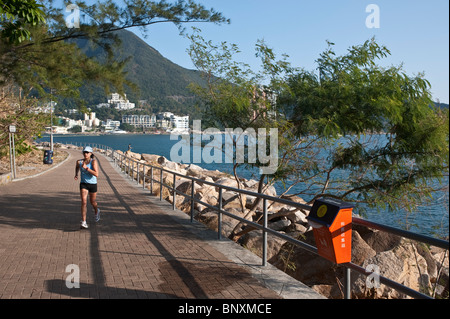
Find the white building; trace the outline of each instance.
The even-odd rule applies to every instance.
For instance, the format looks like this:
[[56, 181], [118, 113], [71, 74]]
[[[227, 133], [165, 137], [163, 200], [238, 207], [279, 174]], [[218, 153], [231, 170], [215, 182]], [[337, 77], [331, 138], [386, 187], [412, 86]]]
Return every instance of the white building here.
[[[109, 95], [108, 100], [108, 104], [114, 107], [119, 110], [125, 110], [134, 109], [135, 107], [135, 103], [128, 102], [130, 101], [126, 99], [126, 95], [125, 93], [123, 97], [119, 94], [117, 93], [113, 93]], [[103, 105], [105, 104], [100, 104]]]
[[110, 119], [109, 118], [106, 122], [102, 122], [102, 124], [105, 128], [105, 131], [108, 132], [118, 130], [121, 124], [121, 122], [119, 121], [114, 121]]
[[125, 123], [136, 127], [149, 128], [155, 128], [156, 126], [156, 117], [153, 113], [152, 115], [124, 115], [122, 118], [122, 123]]
[[[82, 127], [81, 128], [81, 132], [85, 132], [87, 128], [84, 120], [75, 120], [65, 117], [61, 117], [65, 122], [65, 126], [54, 126], [53, 129], [53, 133], [56, 134], [67, 134], [69, 130], [76, 126]], [[50, 127], [46, 127], [46, 132], [50, 133]]]
[[84, 125], [89, 128], [98, 127], [100, 126], [100, 120], [96, 118], [96, 116], [95, 112], [91, 112], [90, 114], [84, 114]]
[[179, 131], [185, 131], [189, 130], [189, 116], [177, 116], [170, 112], [165, 112], [154, 115], [156, 114], [148, 115], [124, 115], [122, 118], [122, 122], [136, 127], [149, 128], [154, 128], [170, 130]]
[[48, 103], [40, 107], [35, 108], [34, 111], [35, 114], [44, 113], [48, 114], [56, 112], [55, 111], [55, 107], [57, 104], [57, 103], [53, 101]]
[[171, 125], [174, 131], [185, 131], [189, 130], [189, 116], [181, 116], [171, 115], [170, 120], [171, 118]]

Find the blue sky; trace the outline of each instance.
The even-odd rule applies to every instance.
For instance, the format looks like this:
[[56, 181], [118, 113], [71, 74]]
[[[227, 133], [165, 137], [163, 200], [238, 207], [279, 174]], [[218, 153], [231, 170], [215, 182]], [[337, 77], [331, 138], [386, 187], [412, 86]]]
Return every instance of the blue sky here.
[[[326, 48], [326, 40], [336, 43], [334, 48], [337, 54], [345, 54], [349, 46], [361, 44], [374, 36], [379, 44], [384, 45], [391, 51], [391, 56], [381, 63], [386, 66], [403, 64], [407, 74], [411, 76], [423, 72], [432, 85], [431, 91], [434, 99], [449, 104], [449, 0], [443, 0], [368, 0], [323, 0], [315, 1], [291, 0], [198, 0], [204, 5], [215, 9], [231, 20], [230, 25], [197, 24], [205, 38], [218, 42], [224, 41], [237, 44], [242, 52], [236, 59], [258, 67], [259, 61], [254, 57], [256, 40], [262, 39], [280, 55], [286, 53], [293, 66], [312, 70], [316, 68], [315, 61]], [[186, 68], [194, 68], [186, 51], [189, 45], [189, 41], [180, 36], [176, 27], [168, 24], [156, 24], [148, 28], [148, 36], [144, 40], [168, 59]], [[373, 4], [379, 7], [380, 28], [367, 28], [365, 19], [374, 12], [366, 12], [366, 6]], [[187, 24], [188, 32], [191, 25]]]

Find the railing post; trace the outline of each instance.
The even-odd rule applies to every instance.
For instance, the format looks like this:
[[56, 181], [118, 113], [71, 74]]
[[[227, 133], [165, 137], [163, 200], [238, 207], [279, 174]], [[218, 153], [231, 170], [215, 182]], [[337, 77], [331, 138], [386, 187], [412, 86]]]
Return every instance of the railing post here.
[[146, 166], [147, 165], [143, 164], [143, 189], [145, 189], [145, 182], [146, 178], [145, 171]]
[[128, 173], [127, 177], [130, 178], [131, 164], [131, 160], [132, 159], [128, 158], [128, 171], [127, 175]]
[[173, 198], [172, 209], [175, 210], [176, 208], [176, 192], [175, 187], [176, 179], [176, 175], [177, 174], [173, 173], [173, 186], [172, 184]]
[[218, 239], [221, 240], [222, 238], [222, 234], [221, 236], [222, 230], [222, 205], [222, 187], [220, 187], [219, 190], [219, 200], [218, 198], [219, 203], [218, 210], [219, 208], [218, 215]]
[[129, 159], [130, 171], [129, 176], [133, 181], [134, 173], [134, 166], [133, 168], [134, 163], [130, 157]]
[[139, 173], [140, 166], [138, 161], [137, 163], [137, 177], [136, 175], [137, 184], [139, 184], [140, 180], [140, 171]]
[[164, 196], [162, 196], [163, 186], [163, 170], [161, 167], [160, 172], [160, 201], [162, 201], [162, 197]]
[[194, 182], [195, 184], [194, 180], [192, 180], [191, 189], [191, 212], [190, 217], [191, 223], [193, 223], [194, 213]]
[[151, 166], [150, 169], [151, 170], [150, 173], [150, 191], [153, 196], [153, 166]]
[[347, 299], [351, 299], [351, 269], [347, 267], [343, 266], [345, 267], [344, 284], [344, 298]]
[[268, 226], [267, 213], [267, 201], [264, 197], [263, 202], [263, 228], [264, 226], [263, 233], [263, 249], [262, 256], [263, 254], [262, 262], [262, 266], [265, 267], [267, 266], [267, 234], [266, 230]]

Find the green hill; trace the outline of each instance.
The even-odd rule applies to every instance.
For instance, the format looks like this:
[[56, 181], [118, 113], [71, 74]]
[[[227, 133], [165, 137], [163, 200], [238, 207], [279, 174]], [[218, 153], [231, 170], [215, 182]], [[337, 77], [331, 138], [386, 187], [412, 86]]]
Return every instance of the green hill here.
[[[129, 100], [137, 105], [140, 100], [146, 100], [150, 104], [150, 108], [153, 112], [168, 111], [180, 114], [187, 114], [194, 115], [196, 112], [194, 108], [195, 102], [195, 97], [188, 87], [191, 82], [201, 83], [203, 81], [198, 71], [186, 69], [172, 62], [163, 56], [156, 50], [130, 31], [123, 30], [116, 32], [122, 43], [121, 48], [114, 50], [114, 57], [121, 60], [131, 57], [125, 68], [127, 75], [127, 79], [134, 83], [139, 87], [138, 92], [133, 92], [131, 88], [126, 88], [126, 93]], [[85, 85], [80, 90], [81, 96], [88, 104], [91, 108], [100, 103], [105, 103], [107, 99], [102, 89], [93, 85]], [[105, 58], [106, 54], [102, 49], [91, 45], [89, 41], [85, 40], [76, 40], [75, 42], [81, 48], [84, 53], [90, 57], [95, 57], [101, 60]], [[71, 102], [66, 101], [67, 108]]]

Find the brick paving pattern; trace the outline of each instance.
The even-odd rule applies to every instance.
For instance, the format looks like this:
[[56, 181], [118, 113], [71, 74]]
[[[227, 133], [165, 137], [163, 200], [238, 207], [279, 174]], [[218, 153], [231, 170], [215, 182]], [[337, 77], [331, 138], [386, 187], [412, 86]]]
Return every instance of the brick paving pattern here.
[[[40, 176], [0, 186], [0, 298], [40, 299], [83, 298], [131, 298], [170, 299], [174, 298], [201, 299], [278, 299], [279, 295], [265, 287], [244, 268], [234, 263], [172, 219], [159, 206], [133, 187], [114, 169], [106, 158], [100, 156], [100, 169], [98, 202], [102, 212], [102, 220], [96, 225], [90, 204], [88, 204], [88, 230], [80, 230], [80, 203], [78, 182], [73, 179], [76, 158], [81, 158], [79, 152], [69, 151], [71, 155], [68, 161], [56, 168]], [[80, 288], [67, 288], [65, 279], [77, 273], [65, 268], [69, 265], [79, 266]]]

